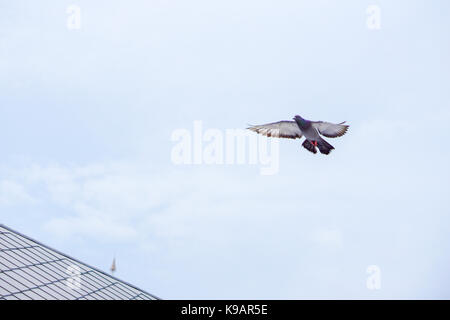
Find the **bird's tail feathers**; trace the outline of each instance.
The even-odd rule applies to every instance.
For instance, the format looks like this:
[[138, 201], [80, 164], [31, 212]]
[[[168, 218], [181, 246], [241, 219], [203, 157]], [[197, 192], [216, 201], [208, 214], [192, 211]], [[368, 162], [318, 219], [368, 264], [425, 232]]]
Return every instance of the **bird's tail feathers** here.
[[305, 139], [305, 140], [302, 144], [303, 147], [309, 151], [315, 154], [317, 153], [317, 149], [316, 148], [309, 140]]
[[325, 154], [327, 155], [335, 148], [325, 140], [323, 139], [321, 139], [317, 141], [317, 146], [322, 154]]

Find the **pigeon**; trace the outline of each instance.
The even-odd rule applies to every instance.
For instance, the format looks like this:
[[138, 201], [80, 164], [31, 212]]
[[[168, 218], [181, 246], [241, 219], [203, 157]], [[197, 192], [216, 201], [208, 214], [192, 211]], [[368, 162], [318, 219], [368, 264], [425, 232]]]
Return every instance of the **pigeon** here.
[[347, 131], [350, 126], [345, 124], [345, 121], [337, 124], [323, 121], [313, 121], [307, 120], [298, 115], [293, 118], [294, 121], [285, 121], [287, 120], [261, 125], [253, 125], [247, 128], [248, 129], [260, 134], [270, 137], [287, 138], [294, 139], [303, 137], [304, 135], [305, 139], [302, 146], [309, 151], [315, 154], [317, 153], [316, 147], [319, 149], [320, 153], [327, 155], [335, 148], [320, 136], [323, 136], [331, 138], [342, 137]]

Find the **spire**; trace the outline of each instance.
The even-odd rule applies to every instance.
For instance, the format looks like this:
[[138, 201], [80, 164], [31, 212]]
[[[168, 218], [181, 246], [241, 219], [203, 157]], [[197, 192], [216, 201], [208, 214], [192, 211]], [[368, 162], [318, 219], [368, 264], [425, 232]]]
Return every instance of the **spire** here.
[[114, 256], [113, 261], [110, 269], [112, 276], [116, 270], [116, 260]]

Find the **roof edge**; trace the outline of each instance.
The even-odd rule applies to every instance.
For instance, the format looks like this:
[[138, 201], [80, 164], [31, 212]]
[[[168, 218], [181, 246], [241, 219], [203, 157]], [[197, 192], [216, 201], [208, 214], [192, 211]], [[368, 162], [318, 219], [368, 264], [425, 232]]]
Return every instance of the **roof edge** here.
[[53, 248], [38, 241], [13, 229], [1, 223], [0, 222], [0, 227], [1, 227], [19, 235], [31, 241], [36, 243], [41, 246], [53, 251], [74, 261], [88, 267], [113, 279], [121, 282], [152, 297], [157, 300], [162, 300], [162, 299], [139, 288], [138, 287], [109, 274], [108, 273], [81, 261]]

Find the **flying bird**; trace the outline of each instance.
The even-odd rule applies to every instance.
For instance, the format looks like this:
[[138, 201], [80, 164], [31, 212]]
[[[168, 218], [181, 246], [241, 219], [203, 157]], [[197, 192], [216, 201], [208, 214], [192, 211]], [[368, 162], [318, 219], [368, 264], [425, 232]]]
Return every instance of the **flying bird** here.
[[328, 154], [335, 148], [320, 136], [332, 138], [340, 137], [347, 132], [349, 125], [345, 125], [345, 121], [337, 124], [321, 121], [313, 121], [307, 120], [298, 115], [293, 118], [294, 121], [282, 121], [260, 125], [249, 126], [248, 129], [260, 134], [270, 137], [287, 138], [294, 139], [303, 137], [304, 135], [305, 139], [302, 146], [309, 151], [315, 154], [317, 153], [316, 146], [322, 154]]

